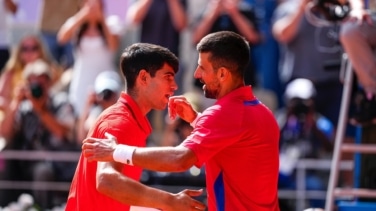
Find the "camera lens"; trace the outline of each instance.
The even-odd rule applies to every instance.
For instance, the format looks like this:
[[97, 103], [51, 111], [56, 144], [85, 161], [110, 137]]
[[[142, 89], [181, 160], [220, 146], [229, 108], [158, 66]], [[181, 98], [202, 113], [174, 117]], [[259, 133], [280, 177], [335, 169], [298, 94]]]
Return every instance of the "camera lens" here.
[[292, 114], [298, 117], [300, 117], [305, 116], [308, 112], [309, 114], [310, 108], [307, 104], [305, 100], [298, 98], [293, 98], [289, 103], [289, 107], [291, 111]]
[[99, 96], [100, 96], [100, 99], [106, 101], [110, 100], [113, 94], [113, 91], [108, 89], [105, 89], [105, 90], [101, 92]]
[[31, 94], [33, 97], [37, 99], [41, 97], [42, 95], [43, 97], [43, 89], [41, 85], [37, 83], [32, 83], [31, 85], [30, 83], [30, 88]]
[[342, 4], [337, 0], [319, 0], [317, 6], [327, 13], [329, 21], [340, 21], [347, 17], [350, 11], [350, 8], [348, 4]]

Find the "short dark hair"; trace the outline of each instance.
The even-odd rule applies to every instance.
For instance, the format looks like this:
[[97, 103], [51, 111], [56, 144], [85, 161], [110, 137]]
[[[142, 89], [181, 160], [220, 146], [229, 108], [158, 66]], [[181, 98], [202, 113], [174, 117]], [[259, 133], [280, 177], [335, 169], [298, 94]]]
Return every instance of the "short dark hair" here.
[[245, 72], [250, 60], [250, 48], [249, 44], [245, 39], [245, 38], [236, 33], [229, 31], [221, 31], [206, 35], [197, 45], [198, 52], [203, 53], [210, 53], [209, 60], [212, 64], [214, 69], [217, 69], [221, 67], [225, 67], [229, 69], [232, 73], [240, 77], [244, 78]]
[[157, 45], [146, 43], [136, 43], [126, 47], [121, 56], [120, 63], [120, 69], [127, 83], [127, 89], [130, 90], [134, 89], [136, 79], [141, 69], [143, 69], [150, 73], [151, 76], [154, 77], [157, 71], [166, 63], [173, 68], [175, 74], [178, 70], [179, 64], [178, 58], [171, 51], [164, 47]]

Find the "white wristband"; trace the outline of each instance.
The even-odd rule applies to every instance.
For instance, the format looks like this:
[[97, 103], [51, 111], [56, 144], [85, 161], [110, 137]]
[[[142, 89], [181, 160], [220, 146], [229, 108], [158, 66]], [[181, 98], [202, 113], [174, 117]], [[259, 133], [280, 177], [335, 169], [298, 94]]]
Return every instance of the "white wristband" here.
[[114, 161], [122, 163], [133, 166], [132, 158], [133, 154], [134, 150], [135, 152], [136, 147], [132, 146], [124, 145], [118, 144], [120, 145], [117, 145], [113, 153], [113, 157]]
[[196, 124], [198, 119], [202, 114], [203, 113], [198, 112], [196, 118], [189, 124], [194, 128]]

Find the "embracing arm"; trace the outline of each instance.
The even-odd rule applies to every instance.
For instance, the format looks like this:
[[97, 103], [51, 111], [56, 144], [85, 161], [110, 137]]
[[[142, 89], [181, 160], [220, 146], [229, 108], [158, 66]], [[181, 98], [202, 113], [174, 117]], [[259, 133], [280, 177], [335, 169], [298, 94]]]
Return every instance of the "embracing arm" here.
[[193, 151], [183, 146], [169, 147], [152, 147], [142, 148], [124, 145], [120, 144], [116, 145], [116, 138], [109, 134], [106, 134], [107, 138], [108, 139], [86, 138], [83, 142], [82, 148], [84, 156], [89, 160], [104, 161], [115, 161], [126, 164], [127, 163], [131, 165], [139, 166], [143, 168], [155, 171], [174, 172], [181, 172], [187, 170], [197, 162], [197, 158]]
[[[197, 158], [193, 151], [183, 146], [169, 147], [157, 147], [139, 148], [123, 145], [116, 145], [117, 139], [112, 135], [105, 132], [106, 139], [88, 138], [83, 141], [82, 147], [84, 156], [90, 160], [105, 161], [114, 161], [114, 152], [117, 161], [127, 163], [127, 159], [133, 162], [133, 164], [150, 170], [172, 172], [178, 172], [186, 170], [196, 163]], [[173, 120], [178, 115], [187, 122], [194, 123], [197, 118], [198, 114], [184, 96], [173, 96], [169, 98], [169, 103], [168, 107], [170, 116]]]
[[133, 151], [132, 161], [134, 165], [143, 167], [144, 168], [155, 171], [174, 172], [181, 172], [186, 170], [193, 166], [196, 162], [197, 158], [193, 151], [185, 147], [181, 146], [174, 147], [156, 147], [140, 148], [136, 148], [134, 152]]
[[138, 206], [151, 207], [163, 210], [205, 210], [205, 205], [191, 198], [193, 196], [197, 196], [201, 194], [202, 190], [197, 191], [191, 190], [185, 190], [179, 193], [174, 194], [161, 190], [149, 187], [127, 177], [120, 173], [121, 170], [124, 164], [112, 162], [98, 162], [96, 181], [96, 187], [99, 192], [123, 203]]

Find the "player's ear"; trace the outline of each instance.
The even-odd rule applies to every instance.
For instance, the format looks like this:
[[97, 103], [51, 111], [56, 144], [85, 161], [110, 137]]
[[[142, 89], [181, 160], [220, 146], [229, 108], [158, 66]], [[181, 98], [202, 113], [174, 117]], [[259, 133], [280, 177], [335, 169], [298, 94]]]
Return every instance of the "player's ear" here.
[[228, 76], [229, 72], [227, 68], [222, 67], [218, 69], [218, 74], [220, 81], [222, 81]]
[[146, 70], [142, 69], [139, 73], [138, 77], [138, 81], [139, 79], [141, 83], [146, 83], [147, 79], [147, 78], [149, 74]]

